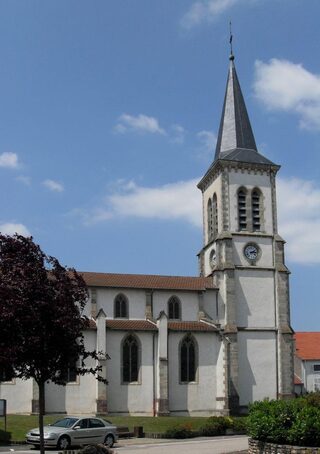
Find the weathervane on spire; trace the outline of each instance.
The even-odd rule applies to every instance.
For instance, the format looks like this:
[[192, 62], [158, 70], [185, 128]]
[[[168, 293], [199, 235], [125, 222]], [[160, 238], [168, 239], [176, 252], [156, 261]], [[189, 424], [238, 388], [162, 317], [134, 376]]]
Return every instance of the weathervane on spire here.
[[229, 40], [230, 46], [230, 56], [229, 58], [232, 62], [234, 59], [232, 44], [233, 37], [232, 32], [232, 23], [231, 21], [229, 22], [230, 36]]

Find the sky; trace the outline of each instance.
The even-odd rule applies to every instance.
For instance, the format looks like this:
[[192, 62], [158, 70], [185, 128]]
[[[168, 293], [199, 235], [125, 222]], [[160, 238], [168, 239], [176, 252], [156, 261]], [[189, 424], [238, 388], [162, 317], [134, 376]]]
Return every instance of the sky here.
[[198, 275], [197, 254], [202, 246], [201, 192], [195, 186], [212, 162], [227, 76], [229, 49], [229, 21], [232, 21], [235, 62], [258, 148], [261, 153], [281, 166], [277, 179], [279, 233], [286, 241], [286, 261], [291, 273], [291, 322], [296, 331], [320, 331], [320, 86], [319, 29], [320, 5], [319, 0], [107, 0], [0, 0], [0, 231], [9, 234], [16, 232], [33, 236], [47, 254], [57, 257], [62, 264], [83, 271], [177, 275]]

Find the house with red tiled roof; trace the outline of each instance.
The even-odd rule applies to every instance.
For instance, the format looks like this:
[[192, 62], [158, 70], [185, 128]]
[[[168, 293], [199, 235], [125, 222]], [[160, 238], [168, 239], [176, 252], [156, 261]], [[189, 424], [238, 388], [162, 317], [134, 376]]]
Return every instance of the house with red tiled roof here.
[[308, 392], [320, 391], [320, 332], [296, 332], [294, 336], [295, 342], [295, 362], [294, 366], [295, 372], [295, 390], [296, 394], [302, 394]]
[[[289, 271], [285, 264], [284, 241], [277, 232], [276, 175], [280, 167], [265, 157], [258, 151], [234, 64], [234, 57], [231, 53], [226, 88], [214, 159], [198, 185], [202, 195], [203, 246], [198, 254], [199, 276], [192, 277], [82, 272], [90, 292], [85, 314], [91, 322], [84, 334], [87, 348], [99, 351], [99, 362], [101, 373], [108, 382], [107, 386], [91, 376], [77, 376], [75, 366], [71, 363], [66, 386], [46, 385], [46, 412], [82, 414], [80, 413], [151, 415], [208, 415], [238, 413], [247, 410], [249, 404], [256, 400], [292, 397], [294, 392], [293, 361], [293, 332], [290, 325], [289, 294]], [[0, 384], [0, 398], [6, 399], [9, 413], [38, 412], [38, 387], [32, 381], [24, 382], [18, 379], [14, 382]]]

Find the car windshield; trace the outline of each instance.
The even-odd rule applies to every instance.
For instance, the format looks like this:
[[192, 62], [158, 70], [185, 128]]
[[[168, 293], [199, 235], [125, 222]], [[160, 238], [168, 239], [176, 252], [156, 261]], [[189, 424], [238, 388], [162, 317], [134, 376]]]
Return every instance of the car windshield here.
[[78, 420], [78, 418], [62, 418], [64, 419], [57, 420], [55, 423], [51, 424], [51, 426], [60, 427], [68, 428], [73, 426]]

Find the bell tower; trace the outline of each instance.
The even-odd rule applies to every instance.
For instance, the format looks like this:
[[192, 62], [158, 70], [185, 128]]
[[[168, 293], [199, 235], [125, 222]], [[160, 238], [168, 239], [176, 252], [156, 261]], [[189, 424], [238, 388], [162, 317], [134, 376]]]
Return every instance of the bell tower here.
[[259, 153], [256, 144], [236, 71], [233, 54], [231, 52], [226, 89], [214, 160], [198, 185], [203, 197], [203, 221], [204, 245], [199, 254], [200, 275], [211, 276], [219, 289], [220, 324], [222, 334], [226, 340], [225, 365], [225, 401], [226, 409], [238, 411], [247, 406], [249, 402], [266, 398], [280, 398], [291, 397], [293, 390], [293, 334], [290, 324], [289, 291], [289, 273], [284, 260], [284, 240], [278, 235], [276, 199], [276, 175], [280, 167]]

